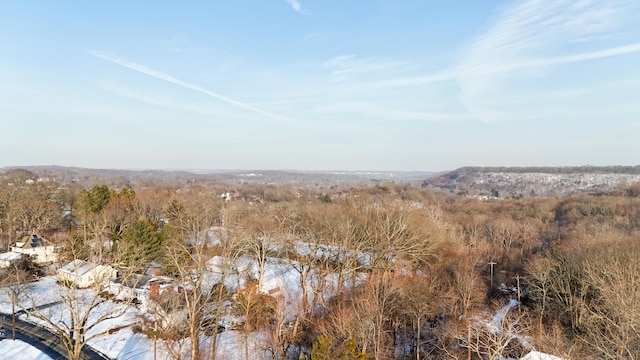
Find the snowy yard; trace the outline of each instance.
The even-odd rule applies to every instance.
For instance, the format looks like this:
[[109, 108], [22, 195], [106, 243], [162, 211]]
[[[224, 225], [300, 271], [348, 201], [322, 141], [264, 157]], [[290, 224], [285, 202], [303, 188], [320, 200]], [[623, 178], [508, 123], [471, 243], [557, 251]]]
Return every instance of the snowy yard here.
[[[112, 301], [105, 301], [92, 310], [89, 317], [89, 325], [102, 314], [115, 313], [117, 317], [100, 322], [86, 336], [110, 330], [107, 334], [90, 340], [88, 345], [114, 359], [131, 360], [171, 359], [165, 341], [159, 340], [155, 342], [144, 334], [134, 333], [133, 326], [143, 312], [134, 306]], [[95, 294], [93, 289], [71, 290], [58, 284], [55, 277], [46, 277], [28, 285], [25, 291], [29, 296], [21, 299], [16, 309], [29, 308], [35, 305], [41, 308], [41, 312], [54, 321], [68, 323], [70, 318], [64, 304], [59, 303], [69, 291], [76, 291], [80, 298], [91, 299]], [[265, 265], [263, 291], [268, 292], [277, 287], [283, 299], [279, 306], [283, 306], [282, 313], [287, 321], [294, 319], [300, 303], [302, 290], [299, 279], [299, 273], [290, 262], [280, 259], [270, 258]], [[216, 359], [229, 360], [245, 360], [245, 353], [251, 359], [268, 359], [272, 356], [269, 350], [272, 346], [270, 335], [262, 332], [253, 332], [246, 334], [235, 330], [227, 329], [218, 334]], [[18, 341], [2, 340], [0, 344], [0, 353], [3, 359], [17, 359], [22, 358], [48, 360], [48, 356], [28, 344]], [[478, 324], [492, 333], [502, 332], [501, 324], [509, 311], [518, 305], [517, 301], [513, 300], [492, 314], [475, 319]], [[315, 292], [318, 278], [310, 276], [307, 285], [308, 297], [319, 296], [318, 302], [326, 301], [335, 291], [337, 277], [333, 274], [314, 274], [324, 277], [324, 291]], [[244, 287], [244, 278], [257, 278], [257, 267], [246, 258], [238, 258], [238, 267], [243, 269], [244, 275], [236, 274], [225, 279], [229, 288], [237, 289]], [[11, 300], [4, 291], [0, 291], [0, 312], [11, 314]], [[211, 350], [212, 338], [202, 335], [200, 342], [201, 355], [207, 358]], [[533, 352], [523, 359], [531, 360], [535, 359], [554, 360], [560, 359], [541, 353]], [[179, 340], [181, 352], [188, 358], [190, 339]], [[32, 318], [23, 313], [21, 319], [49, 326], [44, 321]], [[221, 276], [212, 271], [208, 284], [219, 281]], [[214, 268], [221, 263], [221, 259], [212, 259], [210, 265]], [[223, 323], [232, 323], [235, 318], [231, 316], [223, 317]]]
[[[90, 346], [112, 358], [117, 359], [145, 360], [170, 358], [166, 345], [161, 339], [156, 342], [154, 355], [154, 341], [143, 334], [134, 333], [132, 325], [136, 323], [138, 317], [143, 312], [133, 305], [124, 306], [120, 302], [106, 301], [92, 310], [89, 319], [89, 324], [103, 314], [116, 313], [118, 317], [103, 321], [92, 329], [86, 336], [112, 329], [113, 332], [88, 341]], [[29, 284], [24, 291], [28, 296], [20, 299], [15, 309], [38, 307], [40, 311], [55, 322], [69, 323], [70, 316], [64, 304], [59, 303], [69, 291], [76, 291], [80, 298], [91, 299], [95, 294], [94, 289], [71, 290], [58, 284], [55, 277], [49, 276]], [[301, 295], [299, 274], [291, 264], [271, 257], [265, 266], [263, 290], [267, 292], [278, 287], [285, 299], [280, 305], [285, 306], [283, 313], [291, 320], [295, 317]], [[240, 360], [245, 358], [245, 338], [249, 342], [248, 347], [249, 359], [270, 359], [269, 349], [272, 345], [268, 336], [259, 332], [250, 333], [246, 338], [242, 332], [229, 329], [218, 334], [217, 359], [232, 360]], [[225, 280], [229, 288], [236, 289], [244, 287], [244, 277], [255, 278], [257, 268], [252, 264], [244, 264], [245, 274], [228, 276]], [[0, 291], [0, 312], [11, 314], [11, 300], [4, 291]], [[212, 339], [204, 336], [201, 339], [201, 351], [204, 356], [210, 352]], [[52, 327], [43, 321], [21, 313], [20, 319]], [[189, 351], [189, 339], [184, 339], [181, 347], [185, 356]], [[312, 275], [306, 289], [312, 294], [315, 283]], [[210, 282], [219, 281], [220, 277], [212, 272]], [[319, 295], [324, 300], [333, 292], [330, 290]], [[26, 358], [49, 359], [44, 354]], [[22, 344], [37, 353], [39, 351], [22, 342]], [[19, 345], [11, 344], [6, 353]], [[232, 321], [234, 317], [228, 317], [226, 322]], [[327, 287], [331, 289], [335, 287], [334, 283]], [[334, 282], [329, 275], [328, 283]], [[249, 259], [239, 259], [241, 263]]]
[[17, 360], [21, 359], [38, 360], [53, 360], [49, 357], [36, 348], [22, 341], [18, 340], [5, 339], [0, 341], [0, 352], [3, 360]]

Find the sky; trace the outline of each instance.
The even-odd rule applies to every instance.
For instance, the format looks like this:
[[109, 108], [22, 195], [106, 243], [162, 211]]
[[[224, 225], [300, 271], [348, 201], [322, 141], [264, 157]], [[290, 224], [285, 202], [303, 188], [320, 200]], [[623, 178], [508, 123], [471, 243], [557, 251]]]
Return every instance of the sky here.
[[511, 1], [352, 0], [84, 1], [34, 1], [0, 1], [0, 166], [54, 165], [126, 169], [246, 169], [444, 171], [466, 166], [640, 165], [640, 3], [636, 0], [533, 0]]

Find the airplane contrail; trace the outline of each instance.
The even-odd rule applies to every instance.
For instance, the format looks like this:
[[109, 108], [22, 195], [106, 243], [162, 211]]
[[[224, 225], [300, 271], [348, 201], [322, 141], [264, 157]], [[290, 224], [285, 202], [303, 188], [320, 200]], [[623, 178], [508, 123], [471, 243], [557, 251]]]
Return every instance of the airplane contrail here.
[[91, 55], [99, 58], [156, 78], [163, 80], [185, 88], [196, 91], [209, 96], [226, 103], [264, 116], [276, 120], [290, 123], [292, 121], [284, 117], [279, 116], [255, 107], [251, 105], [217, 93], [209, 90], [198, 85], [192, 84], [156, 70], [151, 69], [141, 64], [133, 62], [123, 58], [99, 51], [86, 51]]

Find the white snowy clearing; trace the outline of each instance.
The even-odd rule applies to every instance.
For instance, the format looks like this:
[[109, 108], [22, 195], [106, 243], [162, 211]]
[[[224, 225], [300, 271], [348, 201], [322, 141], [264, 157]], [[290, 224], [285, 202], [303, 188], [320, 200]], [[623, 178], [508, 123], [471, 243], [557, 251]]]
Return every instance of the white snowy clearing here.
[[[120, 314], [116, 318], [103, 321], [92, 329], [86, 336], [112, 329], [110, 333], [89, 341], [89, 345], [111, 358], [139, 360], [166, 359], [170, 358], [165, 342], [160, 340], [156, 341], [154, 357], [154, 341], [145, 335], [133, 332], [132, 326], [143, 312], [133, 305], [125, 306], [121, 303], [107, 300], [93, 310], [89, 318], [89, 324], [106, 312]], [[70, 290], [88, 299], [95, 295], [94, 289], [71, 290], [57, 283], [55, 276], [49, 276], [29, 284], [25, 290], [29, 297], [23, 297], [16, 306], [16, 310], [37, 306], [43, 314], [57, 322], [70, 323], [70, 317], [63, 304], [51, 304], [60, 301]], [[264, 269], [264, 282], [261, 290], [267, 292], [277, 289], [282, 296], [283, 315], [290, 320], [294, 318], [302, 297], [302, 291], [299, 280], [300, 274], [296, 269], [297, 263], [269, 257]], [[239, 331], [228, 329], [218, 335], [218, 343], [216, 349], [216, 358], [228, 360], [244, 360], [247, 352], [251, 359], [270, 359], [272, 354], [269, 349], [273, 347], [269, 337], [259, 332], [251, 333], [247, 336]], [[320, 303], [327, 300], [335, 291], [337, 277], [332, 274], [326, 275], [324, 291], [317, 292], [318, 277], [312, 272], [309, 277], [306, 286], [309, 296], [308, 302], [316, 301]], [[245, 278], [257, 278], [257, 265], [247, 258], [239, 258], [235, 267], [243, 270], [238, 274], [233, 274], [225, 277], [225, 284], [231, 289], [236, 290], [244, 286]], [[221, 276], [215, 270], [222, 258], [213, 258], [210, 262], [212, 272], [207, 275], [209, 285], [220, 280]], [[0, 312], [11, 314], [11, 301], [6, 292], [0, 289]], [[203, 336], [200, 341], [202, 354], [206, 357], [211, 348], [212, 338]], [[44, 321], [21, 314], [20, 319], [48, 326]], [[189, 340], [185, 339], [181, 347], [186, 357], [189, 351]], [[363, 277], [357, 277], [356, 283], [363, 281]], [[232, 323], [234, 319], [230, 318], [227, 322]]]
[[3, 360], [16, 360], [20, 359], [41, 360], [52, 360], [50, 357], [41, 352], [41, 351], [25, 342], [18, 340], [4, 339], [6, 340], [0, 340], [0, 353]]
[[[118, 314], [115, 318], [103, 321], [89, 331], [86, 336], [106, 331], [105, 335], [90, 340], [88, 345], [114, 359], [125, 360], [168, 360], [170, 357], [166, 342], [159, 340], [155, 342], [144, 334], [134, 333], [133, 328], [146, 306], [137, 307], [120, 302], [107, 301], [92, 309], [89, 319], [89, 325], [102, 314]], [[264, 265], [261, 290], [268, 293], [277, 292], [281, 299], [279, 303], [281, 313], [287, 322], [294, 319], [302, 301], [301, 268], [299, 263], [289, 260], [269, 257]], [[71, 290], [57, 283], [55, 276], [49, 276], [27, 285], [23, 292], [29, 295], [21, 298], [16, 309], [30, 308], [36, 306], [54, 322], [70, 323], [70, 317], [68, 312], [60, 301], [69, 291], [75, 291], [79, 297], [89, 299], [95, 295], [95, 289]], [[225, 360], [270, 359], [272, 354], [269, 349], [274, 346], [269, 335], [260, 331], [247, 334], [228, 328], [217, 336], [216, 358]], [[318, 273], [311, 270], [305, 282], [309, 304], [321, 304], [335, 294], [338, 283], [337, 273]], [[245, 286], [245, 279], [257, 279], [259, 267], [253, 258], [241, 257], [234, 261], [235, 274], [227, 274], [224, 278], [225, 285], [234, 291]], [[19, 345], [15, 342], [8, 344], [4, 340], [0, 344], [1, 359], [24, 358], [45, 360], [50, 358], [27, 344]], [[489, 319], [475, 319], [493, 332], [501, 332], [500, 325], [509, 310], [518, 305], [517, 301], [512, 301], [492, 315], [487, 314]], [[223, 279], [221, 271], [226, 259], [215, 257], [208, 262], [209, 273], [205, 274], [204, 286], [209, 286]], [[305, 254], [314, 253], [318, 256], [336, 256], [336, 249], [328, 247], [319, 248], [303, 243], [296, 243], [297, 252]], [[11, 314], [11, 301], [6, 291], [0, 288], [0, 312]], [[201, 356], [209, 358], [213, 338], [202, 335], [200, 339]], [[561, 358], [536, 352], [532, 347], [532, 352], [523, 358], [527, 360], [557, 360]], [[357, 274], [349, 281], [345, 281], [345, 286], [356, 286], [367, 280], [365, 274]], [[180, 351], [187, 359], [189, 352], [189, 339], [185, 339], [180, 346]], [[44, 322], [22, 313], [20, 319], [48, 326]], [[229, 313], [222, 323], [234, 323], [234, 317]], [[360, 261], [368, 260], [365, 254], [359, 254]], [[15, 350], [19, 346], [25, 346], [27, 350]], [[9, 354], [19, 354], [16, 358]]]
[[563, 360], [565, 359], [556, 356], [543, 353], [536, 351], [532, 351], [525, 356], [520, 359], [521, 360]]

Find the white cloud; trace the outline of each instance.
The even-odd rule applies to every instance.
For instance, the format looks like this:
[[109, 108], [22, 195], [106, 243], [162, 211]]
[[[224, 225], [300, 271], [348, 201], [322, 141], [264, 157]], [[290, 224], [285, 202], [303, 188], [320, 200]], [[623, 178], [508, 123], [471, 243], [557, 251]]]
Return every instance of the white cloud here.
[[281, 116], [260, 109], [252, 105], [209, 90], [197, 85], [189, 83], [166, 74], [149, 68], [143, 65], [130, 61], [126, 59], [102, 52], [98, 51], [88, 51], [88, 53], [94, 56], [147, 75], [153, 77], [172, 83], [181, 87], [196, 91], [226, 103], [275, 120], [290, 123], [291, 120]]
[[286, 0], [296, 12], [303, 14], [309, 14], [309, 11], [305, 9], [303, 9], [300, 3], [296, 0]]
[[[586, 61], [640, 52], [640, 43], [635, 43], [602, 49], [604, 40], [615, 36], [617, 30], [627, 21], [633, 17], [635, 10], [631, 1], [609, 0], [557, 1], [530, 0], [515, 3], [502, 10], [492, 22], [488, 31], [475, 38], [462, 49], [458, 63], [454, 68], [454, 73], [460, 87], [459, 101], [476, 117], [486, 121], [499, 120], [503, 117], [493, 104], [494, 99], [515, 90], [513, 81], [524, 76], [542, 76], [540, 71], [553, 66]], [[529, 69], [537, 72], [523, 72]]]
[[468, 77], [483, 77], [500, 74], [523, 69], [549, 66], [565, 64], [598, 59], [640, 52], [640, 42], [602, 50], [565, 56], [533, 58], [501, 63], [495, 63], [487, 62], [473, 66], [469, 63], [458, 66], [449, 68], [435, 73], [425, 75], [408, 77], [382, 81], [376, 83], [377, 86], [388, 87], [418, 86], [438, 82], [456, 80]]
[[[517, 3], [503, 10], [495, 20], [489, 30], [472, 40], [470, 44], [463, 49], [459, 65], [462, 70], [478, 71], [490, 73], [530, 66], [542, 66], [555, 64], [554, 58], [561, 58], [563, 62], [581, 61], [599, 57], [622, 54], [626, 51], [610, 53], [595, 51], [600, 55], [572, 57], [566, 49], [576, 48], [610, 35], [624, 20], [628, 16], [627, 12], [630, 8], [628, 1], [608, 1], [586, 0], [578, 2], [574, 1], [556, 1], [531, 0]], [[525, 64], [519, 65], [523, 59]]]
[[457, 81], [460, 89], [459, 102], [476, 118], [487, 121], [499, 120], [511, 116], [502, 112], [496, 103], [499, 98], [511, 95], [519, 90], [517, 81], [523, 78], [541, 77], [547, 74], [547, 70], [559, 65], [583, 62], [636, 53], [640, 53], [640, 42], [625, 42], [616, 37], [625, 24], [638, 19], [638, 3], [632, 0], [585, 0], [579, 1], [559, 0], [555, 1], [537, 0], [528, 0], [521, 2], [512, 2], [509, 6], [502, 8], [490, 22], [487, 30], [461, 47], [456, 62], [453, 66], [431, 74], [390, 79], [372, 84], [378, 87], [392, 87], [415, 86], [447, 81]]

